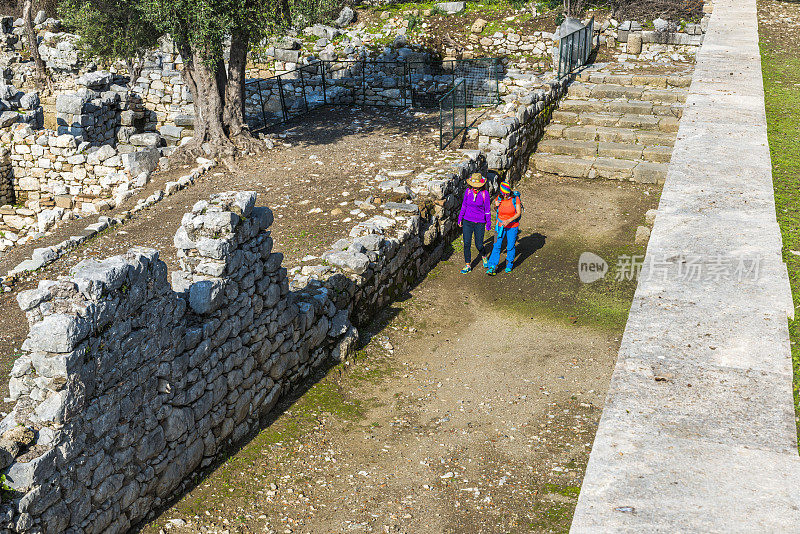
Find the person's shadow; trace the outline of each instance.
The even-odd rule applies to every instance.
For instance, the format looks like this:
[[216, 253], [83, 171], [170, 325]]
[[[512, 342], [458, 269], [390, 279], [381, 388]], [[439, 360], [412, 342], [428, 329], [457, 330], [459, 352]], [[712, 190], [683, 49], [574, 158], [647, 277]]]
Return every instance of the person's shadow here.
[[[546, 241], [546, 236], [537, 232], [526, 236], [518, 237], [515, 250], [516, 256], [514, 263], [515, 269], [524, 263], [525, 260], [545, 245]], [[488, 257], [491, 253], [497, 236], [494, 235], [484, 240], [484, 247]], [[507, 241], [501, 250], [501, 256], [507, 253]], [[505, 265], [506, 259], [501, 259], [498, 269]], [[473, 260], [473, 264], [477, 263]]]

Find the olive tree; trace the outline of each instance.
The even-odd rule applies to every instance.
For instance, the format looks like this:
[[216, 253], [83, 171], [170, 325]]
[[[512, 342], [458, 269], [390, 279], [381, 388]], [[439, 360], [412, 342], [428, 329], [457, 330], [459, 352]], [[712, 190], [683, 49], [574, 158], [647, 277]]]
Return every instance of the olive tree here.
[[[102, 57], [125, 59], [138, 57], [154, 44], [154, 39], [165, 34], [171, 39], [183, 61], [182, 77], [193, 97], [195, 112], [195, 134], [191, 142], [181, 147], [177, 154], [189, 157], [203, 154], [207, 148], [215, 155], [234, 155], [240, 148], [253, 149], [262, 146], [255, 143], [246, 126], [244, 114], [245, 73], [247, 56], [251, 43], [274, 31], [287, 21], [286, 2], [277, 0], [62, 0], [63, 14], [74, 24], [91, 51]], [[116, 25], [110, 35], [106, 33], [110, 25]]]
[[32, 0], [24, 0], [22, 17], [25, 25], [26, 34], [31, 57], [34, 60], [37, 83], [41, 89], [47, 79], [46, 68], [38, 49], [38, 40], [34, 28], [32, 10]]
[[[252, 139], [246, 129], [244, 117], [244, 91], [246, 60], [251, 41], [258, 36], [265, 21], [266, 9], [272, 4], [253, 0], [138, 0], [148, 19], [161, 31], [170, 36], [183, 60], [182, 75], [194, 98], [195, 114], [195, 134], [192, 142], [181, 148], [189, 155], [199, 154], [205, 143], [215, 154], [234, 155], [238, 147], [252, 145]], [[226, 39], [230, 40], [227, 67], [224, 58]]]

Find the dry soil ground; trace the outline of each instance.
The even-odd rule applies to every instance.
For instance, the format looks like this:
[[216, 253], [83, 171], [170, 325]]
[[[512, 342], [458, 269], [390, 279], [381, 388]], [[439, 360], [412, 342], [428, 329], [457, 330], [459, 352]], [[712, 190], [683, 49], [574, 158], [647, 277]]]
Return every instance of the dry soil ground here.
[[592, 250], [614, 265], [619, 254], [643, 254], [643, 249], [632, 245], [637, 224], [642, 224], [645, 211], [657, 205], [658, 188], [627, 183], [582, 181], [542, 176], [528, 178], [520, 185], [526, 205], [518, 264], [512, 273], [489, 278], [478, 269], [461, 276], [463, 242], [456, 241], [449, 260], [443, 262], [401, 302], [396, 303], [362, 335], [371, 339], [351, 362], [318, 375], [308, 389], [282, 405], [273, 423], [235, 454], [198, 481], [197, 486], [145, 528], [145, 532], [376, 532], [435, 533], [566, 532], [569, 526], [635, 285], [634, 281], [615, 281], [613, 270], [604, 280], [582, 286], [576, 274], [579, 253]]

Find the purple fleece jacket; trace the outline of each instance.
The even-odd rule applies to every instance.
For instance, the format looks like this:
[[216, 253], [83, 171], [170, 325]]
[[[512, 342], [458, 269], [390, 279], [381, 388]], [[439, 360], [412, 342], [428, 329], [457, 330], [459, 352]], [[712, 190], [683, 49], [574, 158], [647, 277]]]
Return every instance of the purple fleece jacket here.
[[463, 197], [462, 204], [457, 224], [461, 225], [463, 220], [478, 223], [485, 223], [486, 227], [486, 231], [490, 231], [491, 226], [490, 196], [487, 190], [482, 190], [476, 195], [472, 189], [468, 188], [465, 192]]

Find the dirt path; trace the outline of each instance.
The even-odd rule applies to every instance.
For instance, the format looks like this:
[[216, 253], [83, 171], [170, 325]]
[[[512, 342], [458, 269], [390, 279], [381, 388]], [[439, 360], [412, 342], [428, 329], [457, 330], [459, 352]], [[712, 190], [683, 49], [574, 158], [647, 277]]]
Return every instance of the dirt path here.
[[286, 403], [276, 421], [204, 479], [144, 531], [203, 532], [564, 532], [568, 529], [634, 289], [634, 282], [607, 279], [584, 286], [577, 279], [577, 256], [588, 249], [602, 255], [613, 267], [617, 254], [642, 254], [643, 249], [632, 245], [636, 226], [642, 223], [645, 211], [657, 205], [657, 187], [541, 177], [529, 179], [521, 188], [527, 207], [516, 271], [489, 279], [479, 269], [461, 276], [461, 243], [457, 240], [449, 260], [441, 263], [406, 299], [386, 311], [367, 334], [373, 337], [350, 364], [335, 367], [294, 401]]

